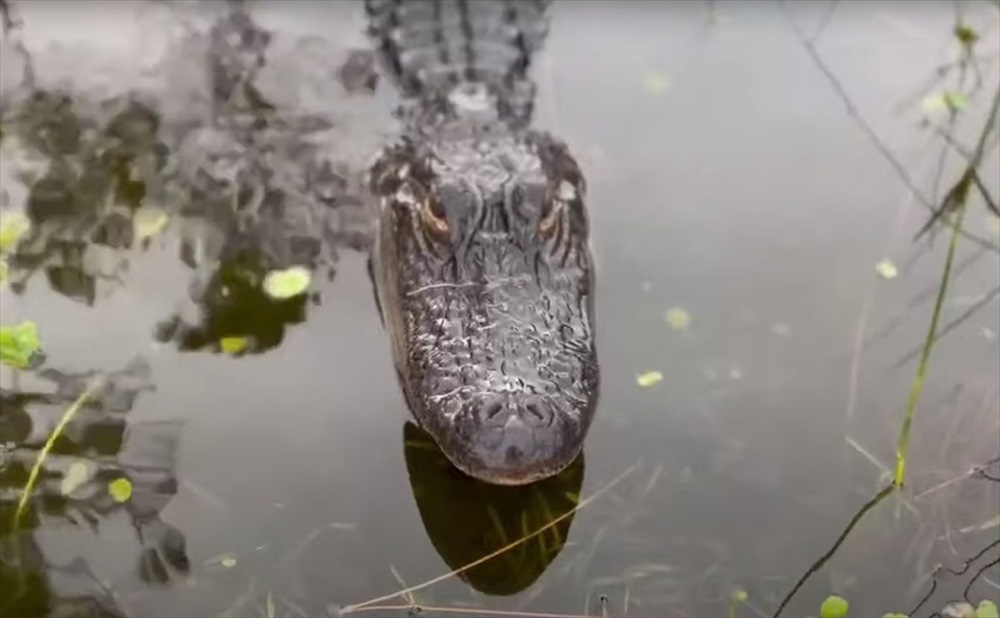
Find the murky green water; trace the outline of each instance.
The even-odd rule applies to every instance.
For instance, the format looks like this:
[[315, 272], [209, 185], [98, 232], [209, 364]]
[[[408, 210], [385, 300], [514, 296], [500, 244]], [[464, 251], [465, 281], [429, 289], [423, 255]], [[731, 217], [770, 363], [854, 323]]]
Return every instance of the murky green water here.
[[[792, 21], [774, 3], [556, 3], [548, 40], [533, 69], [540, 89], [536, 121], [568, 140], [587, 172], [597, 262], [602, 401], [582, 460], [559, 478], [518, 491], [484, 487], [457, 475], [410, 425], [364, 267], [365, 219], [359, 173], [392, 129], [393, 88], [346, 88], [339, 72], [352, 50], [367, 48], [360, 5], [316, 2], [251, 4], [249, 22], [228, 17], [225, 3], [20, 2], [11, 11], [21, 23], [4, 35], [0, 68], [2, 214], [26, 213], [33, 227], [11, 255], [0, 299], [4, 325], [33, 320], [42, 338], [46, 364], [33, 372], [2, 371], [3, 615], [31, 615], [55, 606], [94, 616], [76, 597], [96, 597], [133, 616], [322, 616], [455, 570], [550, 521], [620, 479], [574, 515], [501, 557], [381, 606], [419, 604], [428, 616], [459, 608], [578, 615], [724, 615], [735, 590], [747, 591], [738, 615], [770, 615], [801, 573], [829, 547], [853, 513], [886, 481], [907, 396], [944, 262], [948, 233], [912, 243], [928, 214], [847, 109], [790, 26], [822, 32], [815, 47], [857, 109], [927, 196], [943, 195], [962, 171], [963, 159], [950, 152], [935, 188], [943, 142], [924, 126], [923, 97], [946, 86], [933, 84], [934, 70], [958, 57], [952, 3], [805, 3], [789, 6]], [[790, 602], [785, 615], [813, 614], [831, 592], [848, 597], [857, 616], [909, 610], [925, 595], [936, 562], [955, 567], [996, 539], [1000, 484], [964, 473], [1000, 454], [999, 230], [978, 196], [970, 200], [964, 227], [981, 241], [961, 239], [941, 326], [970, 314], [935, 347], [916, 416], [907, 487], [863, 521], [829, 564]], [[988, 3], [962, 3], [961, 19], [979, 33], [978, 89], [958, 116], [957, 138], [972, 149], [998, 83], [998, 12]], [[60, 416], [89, 383], [86, 372], [113, 372], [52, 450], [34, 501], [15, 532], [13, 514], [29, 469]], [[310, 294], [279, 303], [260, 292], [263, 273], [295, 264], [315, 268]], [[960, 596], [975, 571], [997, 557], [995, 547], [964, 576], [944, 576], [921, 616]], [[995, 565], [974, 582], [971, 598], [998, 598], [1000, 575]], [[1000, 193], [995, 141], [980, 174], [992, 195]], [[125, 506], [106, 496], [108, 482], [125, 474], [134, 490]], [[63, 494], [72, 463], [85, 463], [89, 479]], [[671, 307], [687, 311], [691, 324], [674, 329], [664, 317]], [[891, 260], [900, 272], [889, 280], [875, 273], [879, 261]], [[636, 377], [654, 370], [663, 380], [642, 388]]]

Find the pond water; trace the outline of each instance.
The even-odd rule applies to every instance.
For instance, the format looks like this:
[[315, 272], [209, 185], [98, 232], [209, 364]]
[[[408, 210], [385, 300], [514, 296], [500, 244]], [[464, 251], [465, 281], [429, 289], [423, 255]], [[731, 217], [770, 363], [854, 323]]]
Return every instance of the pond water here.
[[[11, 2], [0, 67], [2, 217], [28, 216], [32, 229], [9, 254], [0, 302], [4, 325], [31, 320], [40, 334], [46, 361], [33, 371], [2, 371], [3, 615], [262, 616], [401, 615], [414, 603], [428, 616], [483, 609], [512, 615], [719, 616], [742, 590], [737, 616], [771, 615], [805, 569], [828, 549], [856, 510], [885, 484], [949, 245], [946, 227], [913, 241], [930, 214], [921, 199], [939, 202], [967, 165], [923, 120], [947, 126], [947, 114], [924, 99], [947, 88], [967, 92], [955, 120], [954, 138], [973, 151], [998, 86], [1000, 14], [995, 3], [766, 3], [555, 3], [547, 42], [534, 60], [536, 123], [569, 142], [587, 176], [597, 277], [596, 312], [602, 396], [582, 459], [560, 477], [518, 490], [482, 486], [454, 473], [409, 421], [365, 267], [366, 223], [361, 179], [366, 163], [393, 131], [397, 94], [384, 78], [368, 88], [364, 7], [352, 2], [249, 3], [241, 14], [222, 2], [51, 2]], [[867, 515], [833, 557], [791, 600], [786, 615], [815, 615], [828, 594], [845, 596], [858, 616], [910, 611], [928, 591], [937, 562], [955, 568], [999, 537], [1000, 484], [968, 471], [1000, 455], [1000, 249], [1000, 229], [978, 192], [972, 193], [939, 326], [958, 321], [934, 347], [914, 420], [906, 487]], [[90, 383], [89, 371], [105, 378], [49, 457], [24, 521], [13, 514], [29, 469], [64, 411]], [[278, 303], [259, 291], [265, 270], [306, 263], [314, 270], [309, 295]], [[484, 564], [401, 597], [350, 607], [459, 569], [573, 508], [583, 507], [543, 533]], [[973, 575], [997, 556], [994, 546], [962, 576], [944, 574], [920, 616], [962, 596]], [[979, 34], [965, 82], [934, 71], [960, 58], [956, 19]], [[972, 583], [970, 599], [998, 599], [1000, 574], [994, 565]], [[1000, 194], [995, 136], [979, 169], [984, 188]], [[134, 488], [123, 509], [103, 488], [124, 469]], [[870, 126], [920, 192], [917, 197], [861, 124]], [[63, 490], [74, 461], [90, 471], [67, 493]], [[799, 27], [837, 83], [823, 72], [795, 30]], [[895, 277], [876, 272], [882, 260], [895, 264]]]

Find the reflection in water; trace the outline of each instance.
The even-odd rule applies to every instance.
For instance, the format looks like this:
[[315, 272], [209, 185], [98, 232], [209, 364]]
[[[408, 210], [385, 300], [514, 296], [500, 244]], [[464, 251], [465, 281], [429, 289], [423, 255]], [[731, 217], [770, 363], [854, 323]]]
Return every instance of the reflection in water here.
[[[79, 557], [62, 566], [46, 559], [34, 532], [43, 525], [64, 522], [98, 531], [100, 519], [124, 509], [136, 532], [141, 546], [137, 566], [140, 578], [165, 584], [173, 572], [186, 573], [189, 567], [184, 536], [178, 529], [162, 520], [158, 515], [177, 491], [176, 458], [182, 426], [174, 421], [128, 423], [125, 418], [140, 393], [151, 388], [148, 365], [137, 359], [124, 369], [104, 375], [103, 385], [95, 389], [48, 453], [26, 511], [15, 521], [16, 508], [31, 471], [54, 424], [93, 381], [96, 373], [70, 374], [46, 367], [35, 375], [55, 387], [51, 392], [34, 392], [0, 389], [0, 582], [0, 609], [4, 615], [121, 616], [111, 596]], [[132, 492], [123, 503], [111, 493], [111, 483], [127, 478]]]
[[[19, 296], [40, 273], [53, 292], [90, 307], [125, 283], [130, 259], [149, 251], [157, 234], [170, 222], [180, 221], [177, 259], [193, 272], [190, 304], [158, 324], [156, 340], [174, 343], [180, 351], [219, 351], [222, 338], [243, 339], [245, 353], [261, 353], [280, 347], [287, 327], [305, 322], [309, 303], [319, 303], [318, 293], [275, 301], [260, 286], [268, 271], [295, 265], [333, 273], [337, 247], [364, 248], [367, 233], [349, 169], [320, 155], [317, 137], [331, 126], [321, 118], [284, 118], [254, 85], [271, 38], [234, 3], [208, 36], [209, 122], [170, 124], [155, 101], [136, 93], [115, 93], [97, 102], [58, 89], [44, 90], [25, 80], [20, 95], [3, 101], [0, 141], [6, 168], [0, 207], [22, 208], [32, 226], [5, 257], [5, 284]], [[99, 373], [69, 374], [44, 365], [32, 375], [52, 385], [51, 392], [3, 389], [0, 416], [0, 605], [3, 615], [124, 616], [115, 599], [81, 559], [60, 565], [47, 558], [36, 530], [63, 521], [97, 530], [100, 520], [124, 509], [142, 544], [136, 569], [142, 581], [164, 583], [189, 569], [185, 536], [158, 515], [177, 491], [176, 456], [182, 426], [175, 422], [127, 423], [126, 418], [140, 393], [152, 388], [148, 366], [138, 360], [122, 371], [100, 374], [104, 385], [89, 399], [56, 442], [41, 471], [33, 500], [15, 528], [13, 515], [30, 470], [54, 425]], [[341, 78], [371, 89], [371, 69], [353, 55]], [[111, 495], [108, 484], [123, 477], [131, 481], [131, 496], [122, 504]], [[5, 29], [14, 24], [4, 3]]]
[[[404, 454], [414, 497], [426, 531], [434, 547], [448, 566], [457, 569], [485, 556], [542, 527], [577, 505], [585, 470], [583, 453], [560, 474], [527, 486], [500, 486], [480, 482], [460, 472], [451, 465], [431, 438], [414, 424], [407, 422], [404, 426]], [[538, 579], [561, 551], [567, 538], [574, 517], [570, 516], [544, 532], [495, 558], [462, 573], [460, 577], [478, 591], [492, 595], [510, 595], [526, 589]]]
[[167, 152], [158, 135], [159, 117], [149, 106], [126, 97], [109, 101], [104, 105], [110, 113], [106, 122], [99, 123], [79, 115], [78, 104], [66, 93], [37, 91], [3, 117], [4, 135], [17, 150], [19, 179], [29, 189], [24, 210], [32, 224], [29, 233], [9, 258], [12, 291], [23, 294], [29, 277], [41, 270], [53, 291], [89, 306], [98, 298], [98, 281], [119, 285], [127, 264], [122, 252], [132, 248], [136, 240], [133, 221], [165, 163]]

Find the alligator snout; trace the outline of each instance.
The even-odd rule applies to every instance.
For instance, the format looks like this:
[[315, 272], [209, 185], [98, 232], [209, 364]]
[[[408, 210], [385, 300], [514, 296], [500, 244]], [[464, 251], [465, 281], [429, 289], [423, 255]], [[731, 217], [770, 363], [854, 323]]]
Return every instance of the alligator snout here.
[[494, 484], [514, 485], [525, 484], [556, 474], [572, 463], [581, 450], [582, 436], [579, 424], [571, 413], [559, 410], [551, 400], [541, 396], [525, 393], [490, 393], [465, 404], [454, 428], [454, 437], [445, 453], [460, 470]]

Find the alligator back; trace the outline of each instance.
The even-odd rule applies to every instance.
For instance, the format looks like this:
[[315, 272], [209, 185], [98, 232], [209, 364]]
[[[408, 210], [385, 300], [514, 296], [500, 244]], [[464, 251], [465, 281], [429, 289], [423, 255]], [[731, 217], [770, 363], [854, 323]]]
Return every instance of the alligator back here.
[[369, 20], [369, 33], [379, 44], [382, 64], [404, 96], [425, 107], [449, 98], [460, 89], [482, 86], [495, 101], [500, 119], [510, 123], [527, 123], [531, 117], [535, 88], [527, 73], [532, 54], [543, 42], [547, 33], [546, 9], [551, 0], [406, 0], [366, 0], [365, 5]]

